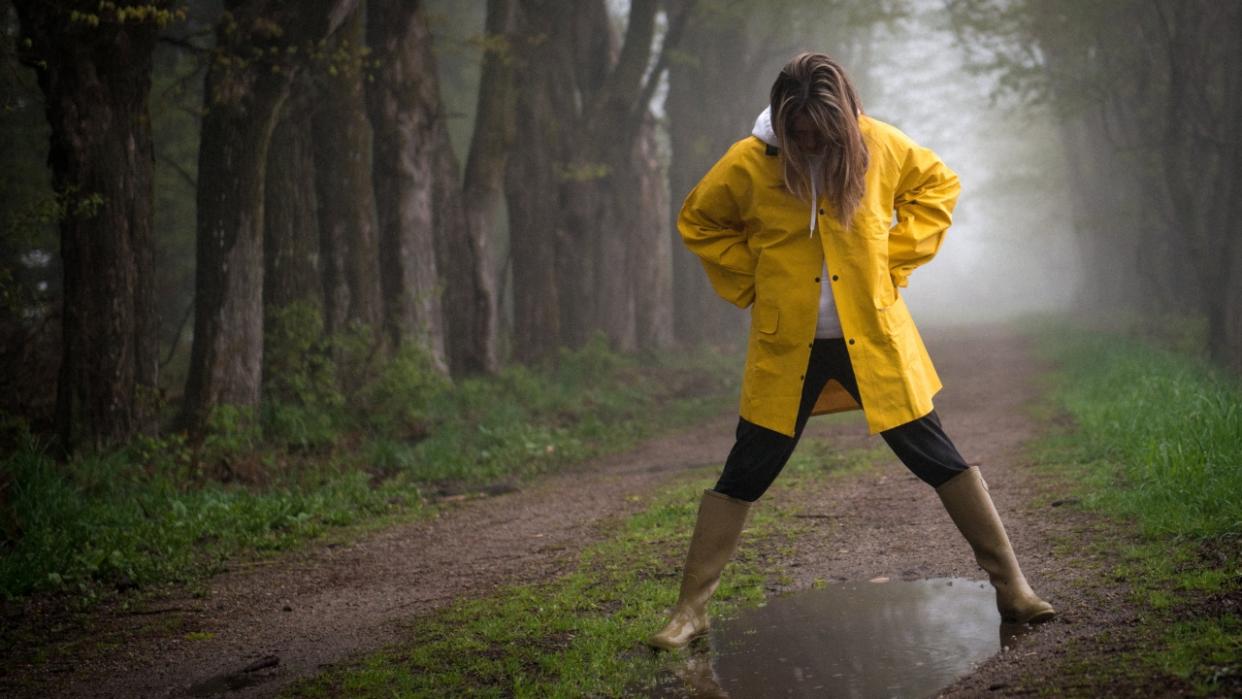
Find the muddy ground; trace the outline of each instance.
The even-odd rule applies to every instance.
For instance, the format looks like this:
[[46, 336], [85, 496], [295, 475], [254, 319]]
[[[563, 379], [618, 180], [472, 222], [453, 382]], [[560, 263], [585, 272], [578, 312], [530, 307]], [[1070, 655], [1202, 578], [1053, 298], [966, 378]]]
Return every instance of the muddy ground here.
[[[72, 652], [52, 654], [32, 677], [31, 648], [5, 648], [0, 691], [7, 696], [123, 697], [205, 696], [267, 697], [295, 679], [396, 640], [403, 624], [462, 596], [484, 595], [500, 586], [543, 579], [569, 569], [581, 548], [608, 535], [609, 524], [642, 505], [634, 496], [655, 492], [680, 471], [722, 461], [730, 445], [735, 416], [726, 415], [690, 430], [644, 443], [627, 453], [600, 459], [510, 493], [452, 503], [431, 520], [392, 528], [346, 545], [321, 545], [274, 559], [238, 565], [210, 581], [206, 595], [177, 594], [129, 611], [101, 609], [87, 625], [74, 624], [47, 635], [59, 644], [85, 632], [104, 643], [76, 643]], [[1066, 486], [1032, 466], [1024, 448], [1041, 428], [1029, 411], [1039, 398], [1040, 367], [1021, 338], [1001, 328], [929, 332], [929, 345], [946, 386], [936, 403], [945, 427], [969, 462], [980, 464], [1032, 586], [1055, 605], [1061, 614], [944, 691], [944, 696], [1009, 696], [1055, 690], [1085, 696], [1176, 693], [1179, 687], [1093, 686], [1091, 676], [1058, 672], [1072, 646], [1076, 655], [1115, 652], [1137, 620], [1121, 584], [1099, 578], [1108, 557], [1065, 542], [1110, 540], [1123, 535], [1064, 500]], [[803, 508], [810, 526], [781, 565], [789, 577], [771, 592], [809, 588], [817, 578], [831, 581], [983, 576], [932, 491], [892, 460], [875, 470], [816, 489], [785, 490], [779, 480], [766, 499]], [[811, 420], [809, 434], [850, 448], [874, 446], [860, 420]]]

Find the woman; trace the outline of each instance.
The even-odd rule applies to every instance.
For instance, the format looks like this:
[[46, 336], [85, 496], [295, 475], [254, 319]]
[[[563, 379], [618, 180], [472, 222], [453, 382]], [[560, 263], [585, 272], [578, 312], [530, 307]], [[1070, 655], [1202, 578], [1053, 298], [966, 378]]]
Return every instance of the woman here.
[[900, 293], [912, 271], [936, 255], [959, 192], [958, 177], [929, 150], [920, 147], [895, 128], [864, 115], [857, 94], [840, 65], [824, 54], [804, 53], [787, 63], [772, 87], [769, 107], [757, 120], [753, 135], [733, 145], [687, 197], [677, 224], [686, 246], [700, 258], [716, 293], [739, 307], [751, 307], [751, 324], [736, 440], [717, 484], [703, 495], [684, 570], [679, 598], [667, 626], [648, 641], [659, 649], [679, 649], [708, 630], [707, 602], [734, 551], [751, 503], [763, 494], [789, 458], [810, 415], [862, 407], [871, 433], [880, 433], [902, 462], [936, 491], [996, 589], [998, 610], [1006, 621], [1032, 623], [1053, 618], [1054, 608], [1034, 594], [1023, 576], [977, 467], [968, 467], [939, 423], [931, 399], [942, 386]]

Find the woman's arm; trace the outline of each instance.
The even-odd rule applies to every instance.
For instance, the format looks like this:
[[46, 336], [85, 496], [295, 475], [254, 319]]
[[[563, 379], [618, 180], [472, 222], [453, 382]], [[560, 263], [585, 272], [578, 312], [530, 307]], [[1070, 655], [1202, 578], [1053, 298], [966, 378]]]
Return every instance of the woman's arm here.
[[951, 217], [960, 190], [959, 177], [930, 150], [910, 142], [902, 167], [899, 183], [895, 191], [894, 206], [897, 221], [890, 230], [888, 246], [890, 273], [896, 286], [904, 287], [908, 285], [908, 278], [914, 269], [932, 259], [938, 250], [945, 232], [951, 223]]
[[741, 308], [747, 307], [754, 301], [754, 278], [756, 258], [749, 248], [739, 205], [739, 193], [746, 185], [742, 168], [732, 168], [725, 157], [712, 168], [686, 198], [678, 218], [678, 229], [687, 248], [699, 258], [716, 293], [726, 300]]

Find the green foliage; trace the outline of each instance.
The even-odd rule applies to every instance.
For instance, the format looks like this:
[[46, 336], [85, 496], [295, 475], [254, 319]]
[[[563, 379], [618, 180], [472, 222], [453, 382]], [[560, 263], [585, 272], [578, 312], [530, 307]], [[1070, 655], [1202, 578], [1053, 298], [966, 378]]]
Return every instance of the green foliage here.
[[1196, 359], [1154, 348], [1120, 336], [1064, 332], [1042, 343], [1045, 353], [1064, 367], [1056, 396], [1080, 429], [1075, 441], [1079, 460], [1085, 463], [1096, 480], [1109, 482], [1093, 496], [1094, 502], [1112, 512], [1135, 517], [1150, 535], [1198, 538], [1242, 536], [1242, 404], [1242, 392], [1236, 379]]
[[410, 343], [401, 348], [393, 359], [382, 368], [376, 378], [361, 389], [354, 401], [353, 412], [366, 422], [362, 426], [376, 435], [412, 439], [420, 438], [428, 432], [432, 406], [443, 399], [449, 399], [450, 382], [436, 367], [430, 354], [420, 346]]
[[[475, 377], [453, 385], [435, 370], [426, 354], [412, 347], [403, 350], [354, 393], [344, 398], [334, 384], [329, 353], [310, 340], [320, 333], [313, 316], [297, 308], [278, 317], [281, 376], [268, 376], [273, 397], [259, 412], [220, 405], [211, 414], [202, 444], [190, 445], [182, 435], [137, 439], [125, 449], [55, 463], [20, 424], [14, 425], [19, 446], [0, 463], [8, 506], [0, 518], [0, 595], [15, 597], [39, 591], [61, 591], [88, 603], [114, 588], [140, 587], [207, 576], [224, 560], [241, 553], [283, 548], [336, 527], [373, 520], [387, 513], [420, 510], [425, 490], [475, 488], [541, 473], [596, 453], [625, 446], [637, 437], [720, 411], [722, 394], [732, 391], [737, 358], [703, 351], [636, 358], [614, 354], [600, 341], [561, 356], [557, 369], [508, 368], [496, 377]], [[370, 330], [354, 328], [336, 348], [347, 364], [368, 365]], [[309, 421], [331, 415], [331, 421], [292, 425], [290, 415]]]
[[189, 459], [183, 444], [175, 439], [169, 444], [148, 443], [109, 455], [94, 455], [59, 465], [32, 443], [3, 460], [2, 469], [12, 481], [9, 506], [21, 529], [21, 536], [0, 546], [0, 595], [10, 598], [41, 590], [71, 593], [86, 603], [109, 590], [191, 579], [213, 572], [223, 560], [244, 550], [259, 551], [283, 548], [320, 532], [392, 510], [390, 489], [371, 487], [366, 474], [320, 468], [300, 480], [264, 492], [210, 483], [193, 488], [184, 478]]
[[204, 451], [208, 453], [218, 453], [222, 455], [247, 453], [258, 447], [262, 439], [262, 430], [253, 410], [231, 405], [219, 405], [213, 409], [207, 421], [207, 428], [204, 440]]
[[321, 312], [313, 303], [303, 301], [294, 303], [280, 309], [268, 309], [268, 322], [265, 330], [263, 430], [268, 439], [303, 448], [321, 446], [332, 442], [337, 436], [345, 400], [338, 386], [335, 364], [328, 343], [323, 342], [323, 324]]
[[556, 175], [561, 182], [572, 183], [582, 183], [605, 179], [611, 174], [611, 168], [607, 163], [597, 162], [573, 162], [558, 164]]
[[318, 307], [307, 301], [300, 301], [278, 309], [267, 308], [264, 355], [267, 370], [264, 387], [265, 394], [279, 401], [294, 401], [308, 404], [340, 402], [336, 395], [334, 366], [323, 344], [323, 319]]
[[[1194, 694], [1204, 696], [1228, 695], [1242, 672], [1242, 628], [1235, 615], [1221, 612], [1220, 601], [1237, 597], [1242, 576], [1237, 546], [1242, 529], [1242, 389], [1235, 378], [1204, 362], [1199, 351], [1191, 354], [1158, 348], [1131, 335], [1080, 331], [1061, 325], [1042, 335], [1041, 351], [1059, 365], [1052, 394], [1055, 404], [1072, 416], [1076, 428], [1045, 439], [1043, 456], [1076, 482], [1086, 505], [1136, 523], [1143, 538], [1135, 545], [1109, 540], [1102, 545], [1121, 559], [1105, 578], [1126, 584], [1131, 602], [1145, 611], [1130, 650], [1119, 657], [1087, 658], [1072, 670], [1080, 675], [1108, 677], [1112, 667], [1127, 667], [1127, 677], [1175, 677], [1188, 682]], [[1142, 333], [1166, 345], [1185, 346], [1186, 341], [1176, 333]]]
[[96, 2], [86, 2], [78, 3], [91, 7], [85, 10], [70, 10], [69, 21], [73, 24], [80, 24], [90, 27], [97, 27], [104, 23], [124, 24], [128, 23], [137, 24], [150, 23], [162, 28], [172, 23], [183, 21], [188, 17], [188, 8], [184, 7], [173, 9], [167, 7], [170, 3], [166, 0], [158, 2], [147, 2], [140, 0], [133, 0], [129, 2], [109, 0], [100, 0]]

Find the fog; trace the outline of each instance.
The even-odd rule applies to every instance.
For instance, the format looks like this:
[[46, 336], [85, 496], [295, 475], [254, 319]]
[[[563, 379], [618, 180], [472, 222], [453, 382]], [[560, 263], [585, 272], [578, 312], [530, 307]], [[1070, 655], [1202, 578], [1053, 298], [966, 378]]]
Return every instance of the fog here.
[[935, 260], [916, 271], [903, 293], [919, 324], [988, 322], [1027, 314], [1065, 309], [1071, 307], [1080, 270], [1075, 258], [1060, 139], [1046, 107], [1019, 104], [1011, 97], [996, 98], [995, 81], [969, 72], [939, 2], [924, 2], [922, 10], [892, 27], [877, 26], [870, 60], [854, 69], [866, 73], [862, 86], [865, 108], [873, 116], [898, 126], [917, 142], [932, 149], [959, 174], [963, 187], [951, 227]]

